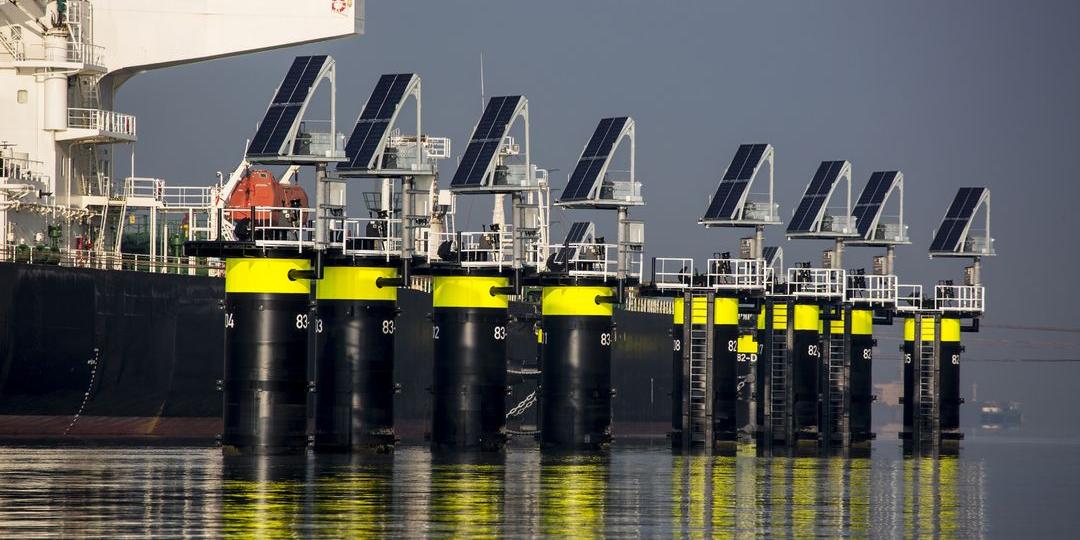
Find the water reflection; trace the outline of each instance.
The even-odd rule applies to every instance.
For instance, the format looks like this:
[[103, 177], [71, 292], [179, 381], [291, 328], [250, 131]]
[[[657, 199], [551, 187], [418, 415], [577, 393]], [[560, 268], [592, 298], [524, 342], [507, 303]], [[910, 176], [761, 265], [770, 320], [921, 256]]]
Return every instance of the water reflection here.
[[42, 537], [150, 535], [252, 537], [413, 537], [424, 536], [535, 537], [558, 534], [579, 537], [625, 536], [710, 538], [715, 536], [862, 537], [978, 536], [985, 533], [985, 464], [973, 458], [903, 459], [878, 453], [869, 458], [755, 457], [752, 446], [733, 456], [676, 455], [647, 448], [618, 448], [609, 455], [541, 456], [538, 451], [513, 449], [504, 454], [432, 455], [427, 449], [406, 447], [389, 456], [223, 457], [214, 449], [0, 449], [0, 537]]

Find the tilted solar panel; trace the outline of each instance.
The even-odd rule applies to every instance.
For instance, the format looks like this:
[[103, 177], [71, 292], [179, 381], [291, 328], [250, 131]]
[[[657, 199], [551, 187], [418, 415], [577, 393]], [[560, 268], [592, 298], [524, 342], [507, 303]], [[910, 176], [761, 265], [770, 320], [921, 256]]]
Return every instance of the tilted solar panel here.
[[983, 195], [985, 188], [979, 187], [966, 187], [960, 189], [953, 200], [940, 227], [938, 228], [930, 247], [930, 252], [954, 252], [958, 250], [960, 241], [972, 218], [975, 210]]
[[499, 146], [506, 135], [509, 125], [523, 97], [519, 96], [504, 96], [490, 98], [479, 122], [473, 132], [466, 150], [451, 182], [451, 187], [476, 187], [480, 186], [487, 171], [491, 166]]
[[346, 145], [345, 152], [348, 160], [347, 165], [338, 167], [341, 169], [369, 169], [375, 165], [376, 155], [386, 139], [392, 118], [401, 105], [405, 92], [415, 76], [413, 73], [382, 75], [368, 100]]
[[767, 266], [768, 265], [772, 265], [775, 261], [777, 255], [779, 251], [779, 248], [775, 246], [767, 246], [763, 248], [763, 258]]
[[812, 232], [819, 219], [823, 206], [827, 201], [832, 190], [838, 180], [845, 163], [844, 161], [825, 161], [820, 164], [815, 175], [806, 190], [787, 229], [787, 233], [803, 233]]
[[600, 173], [612, 157], [614, 147], [628, 120], [627, 116], [601, 119], [573, 171], [561, 197], [560, 201], [586, 200], [601, 180]]
[[761, 163], [768, 144], [744, 144], [739, 147], [710, 202], [703, 220], [730, 220], [735, 218], [750, 182]]
[[328, 58], [325, 54], [316, 56], [302, 56], [295, 59], [278, 89], [265, 115], [249, 145], [246, 153], [251, 156], [268, 155], [279, 155], [283, 151], [282, 146], [298, 118], [299, 114]]
[[571, 226], [562, 244], [554, 258], [555, 262], [564, 264], [572, 260], [580, 246], [574, 244], [580, 244], [586, 241], [587, 234], [594, 225], [590, 222], [574, 222]]
[[860, 237], [867, 240], [871, 239], [871, 229], [874, 223], [879, 219], [883, 206], [884, 200], [893, 187], [898, 176], [898, 171], [880, 171], [874, 172], [860, 195], [851, 214], [856, 218], [856, 226]]

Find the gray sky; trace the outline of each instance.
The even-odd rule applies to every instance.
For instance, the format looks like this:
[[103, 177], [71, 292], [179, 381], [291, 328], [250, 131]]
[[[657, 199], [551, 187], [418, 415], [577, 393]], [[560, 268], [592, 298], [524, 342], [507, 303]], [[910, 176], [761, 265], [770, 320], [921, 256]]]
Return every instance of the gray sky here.
[[[633, 214], [647, 221], [648, 256], [695, 256], [701, 261], [714, 251], [734, 250], [740, 230], [705, 230], [696, 224], [724, 168], [740, 142], [771, 142], [776, 149], [777, 196], [785, 222], [821, 159], [848, 159], [854, 164], [854, 198], [874, 170], [899, 168], [906, 174], [906, 207], [913, 245], [897, 250], [901, 282], [931, 284], [941, 278], [960, 278], [960, 263], [926, 260], [930, 237], [958, 186], [987, 185], [993, 192], [993, 231], [999, 256], [984, 264], [989, 303], [986, 323], [1076, 327], [1077, 217], [1080, 128], [1080, 3], [995, 1], [874, 3], [859, 1], [803, 2], [473, 1], [368, 0], [366, 36], [141, 74], [122, 88], [118, 108], [139, 116], [138, 174], [166, 178], [171, 184], [209, 184], [217, 171], [234, 167], [293, 55], [328, 52], [338, 60], [338, 119], [347, 132], [380, 73], [414, 71], [422, 75], [426, 132], [451, 137], [458, 155], [480, 111], [478, 60], [484, 54], [488, 95], [522, 93], [529, 97], [535, 162], [554, 169], [557, 189], [601, 116], [632, 115], [637, 122], [639, 178], [644, 182], [647, 206]], [[972, 344], [987, 357], [1028, 356], [1080, 357], [1078, 333], [1054, 334], [1053, 345], [1002, 343], [1004, 333], [974, 337]], [[788, 262], [819, 259], [826, 241], [783, 242]], [[850, 248], [846, 266], [867, 266], [874, 250]], [[477, 204], [471, 210], [473, 227], [490, 211]], [[605, 215], [600, 229], [614, 237], [614, 215]], [[782, 242], [782, 226], [768, 231], [770, 243]], [[564, 225], [575, 216], [555, 214]]]

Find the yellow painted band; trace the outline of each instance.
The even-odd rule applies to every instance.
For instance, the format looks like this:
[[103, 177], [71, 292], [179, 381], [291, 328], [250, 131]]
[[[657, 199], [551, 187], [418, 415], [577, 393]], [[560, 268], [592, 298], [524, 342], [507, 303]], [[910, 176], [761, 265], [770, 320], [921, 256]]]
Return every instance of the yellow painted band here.
[[795, 304], [794, 309], [794, 330], [807, 330], [820, 331], [820, 307], [816, 305]]
[[[787, 304], [775, 304], [773, 307], [773, 330], [781, 330], [786, 329], [787, 323]], [[758, 318], [757, 327], [760, 330], [764, 330], [766, 321], [766, 308], [763, 306]]]
[[597, 297], [614, 296], [614, 291], [611, 287], [595, 286], [555, 286], [543, 288], [542, 297], [542, 316], [612, 316], [614, 307], [610, 302], [597, 302]]
[[[852, 318], [851, 331], [852, 335], [872, 335], [873, 331], [873, 312], [869, 310], [852, 310]], [[830, 332], [833, 334], [844, 334], [844, 316], [843, 313], [840, 320], [830, 321]]]
[[753, 335], [741, 335], [738, 337], [737, 352], [746, 354], [758, 352], [758, 345]]
[[397, 301], [397, 287], [387, 286], [381, 288], [377, 286], [377, 279], [382, 278], [395, 278], [399, 275], [396, 268], [362, 267], [346, 266], [342, 267], [325, 267], [323, 278], [317, 284], [317, 299], [322, 300], [350, 300]]
[[960, 342], [960, 319], [944, 318], [941, 321], [942, 326], [941, 331], [941, 342]]
[[308, 270], [312, 267], [310, 261], [306, 259], [252, 258], [228, 258], [226, 261], [225, 288], [226, 293], [263, 293], [286, 294], [308, 294], [310, 290], [309, 279], [288, 280], [289, 270]]
[[853, 335], [873, 335], [873, 311], [869, 310], [852, 310], [852, 322], [851, 326]]
[[[713, 325], [738, 325], [738, 299], [726, 297], [715, 297], [714, 302]], [[685, 298], [676, 296], [674, 303], [673, 314], [673, 324], [685, 324]], [[707, 315], [704, 303], [695, 303], [692, 307], [692, 324], [705, 324]]]
[[[942, 342], [960, 342], [960, 319], [944, 318], [941, 321], [941, 334], [940, 338]], [[929, 317], [922, 320], [921, 341], [933, 341], [935, 338], [935, 323], [934, 319]], [[912, 317], [904, 321], [904, 340], [909, 342], [915, 340], [915, 321]]]
[[492, 295], [491, 291], [492, 287], [507, 287], [510, 279], [503, 277], [469, 276], [435, 276], [433, 280], [433, 307], [440, 308], [497, 308], [506, 309], [509, 305], [508, 297], [500, 294]]

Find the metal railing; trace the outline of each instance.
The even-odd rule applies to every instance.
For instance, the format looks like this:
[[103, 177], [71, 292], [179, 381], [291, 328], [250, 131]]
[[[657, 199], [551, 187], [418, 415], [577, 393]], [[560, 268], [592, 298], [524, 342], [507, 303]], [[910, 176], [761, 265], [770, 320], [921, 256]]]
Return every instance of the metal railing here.
[[[549, 253], [556, 253], [561, 250], [569, 250], [570, 256], [566, 263], [567, 273], [572, 276], [583, 277], [596, 277], [604, 280], [618, 278], [619, 262], [619, 244], [575, 243], [564, 243], [548, 245]], [[629, 251], [625, 253], [626, 261], [625, 273], [627, 277], [640, 278], [641, 274], [643, 253], [639, 252]]]
[[147, 198], [161, 202], [164, 207], [189, 208], [209, 208], [212, 200], [211, 187], [179, 186], [167, 186], [164, 180], [155, 178], [143, 177], [126, 177], [124, 181], [124, 188], [121, 194], [127, 198]]
[[897, 296], [896, 311], [906, 313], [924, 310], [923, 289], [922, 285], [912, 284], [897, 284]]
[[295, 247], [298, 251], [314, 245], [315, 232], [314, 209], [308, 208], [273, 207], [258, 206], [249, 208], [228, 208], [223, 210], [224, 217], [234, 224], [236, 238], [241, 241], [251, 241], [260, 247]]
[[48, 265], [65, 267], [123, 271], [134, 271], [166, 274], [219, 277], [224, 277], [224, 263], [219, 259], [183, 256], [153, 256], [142, 254], [125, 254], [101, 253], [87, 250], [59, 249], [55, 250], [45, 246], [7, 246], [0, 250], [0, 261], [18, 263]]
[[212, 187], [180, 186], [164, 186], [160, 198], [164, 206], [169, 207], [194, 208], [209, 208], [212, 203]]
[[91, 129], [133, 137], [137, 136], [136, 116], [102, 109], [76, 108], [68, 108], [68, 128], [75, 129]]
[[849, 274], [847, 277], [846, 298], [850, 303], [877, 306], [895, 305], [897, 300], [897, 277], [893, 275], [875, 275]]
[[633, 288], [628, 288], [623, 303], [620, 307], [625, 311], [636, 312], [672, 315], [674, 310], [674, 298], [652, 297], [644, 297], [638, 296]]
[[796, 268], [788, 268], [787, 277], [788, 288], [791, 294], [796, 297], [829, 298], [844, 298], [846, 282], [844, 269], [816, 268]]
[[765, 290], [768, 283], [767, 266], [763, 259], [708, 259], [707, 264], [707, 283], [710, 288], [730, 290]]
[[383, 257], [387, 260], [394, 256], [400, 255], [402, 250], [402, 241], [400, 233], [402, 220], [385, 218], [344, 218], [331, 221], [329, 234], [330, 242], [341, 250], [342, 254], [351, 255], [376, 256]]
[[67, 53], [67, 58], [69, 62], [80, 63], [96, 67], [104, 67], [104, 55], [105, 51], [104, 47], [87, 43], [77, 42], [68, 42]]
[[438, 235], [439, 247], [449, 242], [451, 251], [457, 253], [458, 261], [463, 267], [492, 267], [500, 269], [511, 266], [512, 260], [512, 237], [510, 231], [484, 231], [480, 232], [443, 232]]
[[694, 273], [694, 260], [691, 258], [653, 258], [653, 281], [655, 286], [659, 289], [681, 289], [691, 286]]
[[934, 291], [934, 308], [944, 312], [971, 312], [980, 313], [984, 311], [985, 305], [985, 288], [977, 285], [936, 285]]

